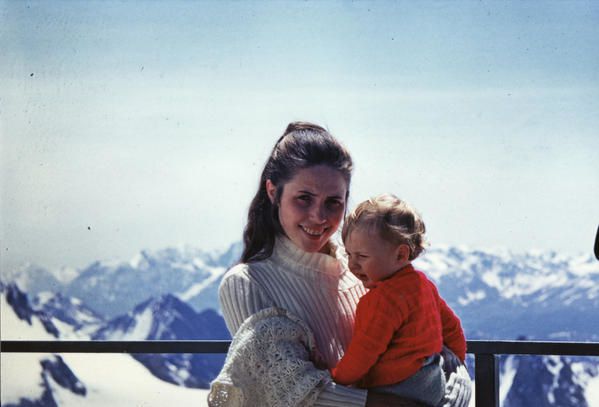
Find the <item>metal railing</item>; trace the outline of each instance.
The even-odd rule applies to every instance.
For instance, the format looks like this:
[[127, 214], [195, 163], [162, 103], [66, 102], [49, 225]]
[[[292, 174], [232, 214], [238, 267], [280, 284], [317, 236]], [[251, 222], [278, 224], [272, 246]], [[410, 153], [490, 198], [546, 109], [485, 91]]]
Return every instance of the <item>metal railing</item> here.
[[[474, 355], [475, 363], [475, 406], [480, 407], [499, 407], [499, 370], [498, 355], [543, 355], [576, 356], [599, 356], [599, 343], [591, 342], [551, 342], [529, 341], [501, 341], [471, 340], [467, 343], [469, 353]], [[226, 353], [230, 345], [230, 341], [85, 341], [0, 341], [0, 352], [29, 353], [33, 352], [46, 353]]]
[[599, 356], [599, 343], [589, 342], [548, 342], [526, 341], [497, 341], [469, 340], [467, 344], [468, 353], [474, 354], [475, 362], [475, 403], [476, 407], [499, 406], [499, 370], [498, 355], [543, 355], [576, 356]]

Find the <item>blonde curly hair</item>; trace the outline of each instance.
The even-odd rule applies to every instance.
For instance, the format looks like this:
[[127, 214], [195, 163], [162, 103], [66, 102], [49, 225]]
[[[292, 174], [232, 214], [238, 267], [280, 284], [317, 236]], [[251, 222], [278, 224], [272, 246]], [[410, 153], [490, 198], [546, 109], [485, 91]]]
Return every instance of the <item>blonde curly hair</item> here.
[[395, 245], [406, 244], [410, 247], [409, 260], [414, 260], [424, 251], [427, 244], [425, 237], [426, 227], [419, 213], [406, 202], [391, 194], [383, 194], [360, 203], [346, 218], [342, 230], [342, 238], [345, 242], [353, 230], [359, 227], [377, 232], [385, 240]]

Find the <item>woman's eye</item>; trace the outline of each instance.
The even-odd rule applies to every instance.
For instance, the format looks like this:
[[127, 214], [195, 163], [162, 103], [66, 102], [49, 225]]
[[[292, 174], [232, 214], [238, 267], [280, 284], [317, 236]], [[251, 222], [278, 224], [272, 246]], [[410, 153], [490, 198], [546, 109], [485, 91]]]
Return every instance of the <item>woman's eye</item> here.
[[311, 202], [311, 196], [307, 195], [302, 195], [297, 198], [300, 203], [305, 204], [307, 204]]
[[343, 203], [341, 201], [336, 199], [332, 199], [327, 201], [327, 205], [331, 208], [337, 208], [342, 207]]

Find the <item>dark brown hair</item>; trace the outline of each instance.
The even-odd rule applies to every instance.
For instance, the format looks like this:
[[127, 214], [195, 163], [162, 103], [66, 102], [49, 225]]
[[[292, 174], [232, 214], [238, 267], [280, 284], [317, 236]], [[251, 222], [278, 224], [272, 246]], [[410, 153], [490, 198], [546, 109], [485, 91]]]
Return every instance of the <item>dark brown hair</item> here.
[[[348, 185], [347, 195], [349, 192], [349, 186], [353, 164], [348, 151], [326, 130], [322, 127], [308, 122], [292, 122], [287, 127], [284, 133], [276, 143], [266, 163], [259, 182], [259, 188], [250, 205], [247, 224], [243, 233], [244, 249], [240, 261], [244, 263], [266, 259], [272, 255], [276, 235], [284, 233], [278, 218], [278, 207], [283, 191], [284, 185], [295, 176], [298, 170], [318, 165], [327, 165], [341, 173]], [[269, 178], [276, 187], [275, 201], [273, 204], [267, 195], [266, 182]]]

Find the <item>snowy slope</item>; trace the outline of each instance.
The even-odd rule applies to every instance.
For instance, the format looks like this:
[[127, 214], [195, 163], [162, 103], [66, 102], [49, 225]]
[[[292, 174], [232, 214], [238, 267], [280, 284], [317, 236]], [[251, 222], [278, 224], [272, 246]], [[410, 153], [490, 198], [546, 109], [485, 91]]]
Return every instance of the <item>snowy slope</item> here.
[[0, 337], [4, 340], [52, 340], [56, 339], [53, 335], [48, 332], [39, 318], [33, 317], [30, 322], [20, 319], [13, 310], [11, 305], [6, 301], [6, 296], [3, 292], [0, 297], [0, 318], [1, 322], [0, 329]]
[[[16, 403], [22, 397], [33, 400], [40, 399], [45, 389], [40, 376], [41, 371], [40, 354], [14, 354], [0, 353], [1, 397], [0, 405], [5, 406], [10, 403]], [[40, 319], [36, 316], [31, 317], [29, 321], [20, 318], [7, 301], [7, 288], [3, 287], [0, 297], [0, 336], [2, 340], [22, 340], [26, 339], [37, 340], [52, 340], [57, 339], [47, 331]]]
[[[197, 314], [190, 306], [171, 295], [164, 295], [157, 298], [152, 298], [135, 307], [131, 312], [115, 318], [104, 325], [93, 335], [93, 339], [108, 340], [159, 340], [230, 339], [229, 333], [221, 316], [212, 310], [206, 310]], [[188, 387], [203, 388], [208, 388], [210, 382], [216, 377], [224, 362], [225, 355], [217, 354], [136, 354], [135, 358], [142, 363], [156, 376], [168, 382]]]
[[34, 339], [43, 340], [56, 339], [59, 335], [59, 331], [57, 327], [53, 322], [51, 317], [42, 311], [35, 310], [30, 304], [28, 296], [23, 292], [14, 284], [5, 285], [0, 283], [0, 301], [1, 329], [0, 334], [3, 339], [9, 339], [13, 340], [24, 339]]
[[128, 355], [112, 354], [92, 354], [88, 355], [72, 354], [65, 354], [63, 358], [87, 389], [87, 395], [83, 398], [59, 386], [53, 385], [55, 397], [61, 407], [78, 407], [82, 405], [89, 407], [127, 407], [136, 406], [153, 407], [176, 406], [208, 406], [206, 401], [208, 390], [192, 389], [167, 383], [155, 377], [141, 364]]
[[[111, 354], [66, 354], [59, 356], [48, 354], [26, 353], [27, 354], [0, 353], [0, 404], [5, 407], [30, 405], [35, 402], [45, 406], [77, 407], [82, 405], [89, 406], [149, 406], [162, 407], [166, 405], [189, 406], [206, 406], [207, 390], [195, 389], [172, 385], [152, 375], [144, 366], [129, 355]], [[2, 340], [20, 340], [24, 339], [45, 340], [52, 340], [56, 339], [44, 326], [36, 314], [30, 314], [30, 321], [20, 318], [14, 308], [6, 299], [8, 289], [4, 287], [0, 295], [1, 335]], [[28, 308], [32, 312], [29, 302], [20, 302], [18, 306]], [[24, 315], [21, 309], [18, 314]]]
[[79, 299], [66, 296], [60, 293], [54, 293], [46, 291], [40, 293], [31, 299], [31, 304], [32, 308], [49, 316], [52, 322], [58, 329], [62, 339], [89, 339], [91, 334], [105, 321], [103, 317], [87, 306], [84, 302]]
[[[141, 364], [128, 355], [116, 354], [65, 354], [60, 357], [85, 389], [85, 395], [78, 394], [62, 386], [53, 378], [45, 372], [41, 364], [46, 360], [54, 360], [56, 356], [45, 354], [10, 354], [2, 353], [0, 362], [2, 378], [1, 385], [1, 405], [7, 407], [18, 404], [25, 399], [32, 401], [40, 400], [45, 390], [43, 377], [45, 376], [53, 400], [61, 407], [79, 407], [83, 405], [91, 407], [121, 407], [142, 406], [146, 407], [183, 406], [207, 406], [206, 398], [208, 390], [194, 389], [173, 385], [156, 378]], [[44, 405], [53, 405], [51, 401]]]
[[587, 386], [585, 394], [589, 407], [599, 407], [599, 376], [594, 377], [589, 379]]

